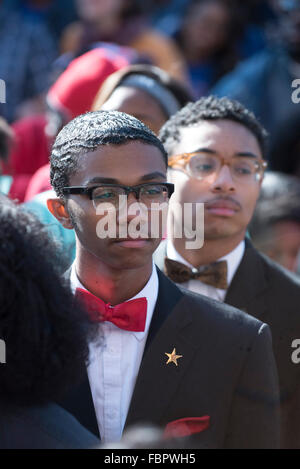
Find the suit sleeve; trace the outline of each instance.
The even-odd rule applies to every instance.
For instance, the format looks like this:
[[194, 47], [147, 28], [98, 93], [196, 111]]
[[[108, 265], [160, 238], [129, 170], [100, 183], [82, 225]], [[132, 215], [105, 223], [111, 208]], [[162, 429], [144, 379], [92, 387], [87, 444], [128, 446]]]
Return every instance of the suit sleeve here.
[[245, 364], [238, 380], [231, 408], [225, 441], [225, 447], [230, 448], [271, 449], [279, 447], [280, 433], [279, 394], [277, 371], [273, 354], [271, 334], [269, 327], [264, 323], [258, 331], [252, 344], [247, 349]]

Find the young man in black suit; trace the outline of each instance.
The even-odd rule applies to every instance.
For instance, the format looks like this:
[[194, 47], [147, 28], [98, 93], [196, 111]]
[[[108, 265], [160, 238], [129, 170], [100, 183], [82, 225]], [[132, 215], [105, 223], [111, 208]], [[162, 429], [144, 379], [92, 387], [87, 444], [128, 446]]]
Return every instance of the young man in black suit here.
[[[199, 249], [186, 249], [186, 238], [175, 238], [172, 227], [181, 224], [178, 212], [172, 209], [172, 203], [169, 211], [170, 219], [174, 221], [168, 230], [168, 241], [161, 244], [153, 257], [160, 268], [167, 271], [170, 278], [188, 289], [234, 306], [268, 324], [272, 331], [274, 355], [277, 362], [281, 395], [281, 448], [300, 448], [300, 365], [293, 360], [294, 340], [300, 338], [300, 283], [298, 279], [254, 249], [246, 235], [247, 227], [251, 219], [260, 190], [266, 164], [264, 160], [266, 135], [255, 116], [237, 102], [224, 98], [207, 97], [186, 106], [171, 118], [161, 131], [161, 138], [169, 156], [170, 181], [175, 184], [175, 192], [171, 200], [180, 205], [187, 203], [204, 203], [204, 245]], [[198, 224], [197, 228], [200, 232], [203, 228]]]
[[[180, 289], [154, 266], [152, 256], [161, 239], [163, 211], [159, 211], [171, 196], [174, 188], [166, 183], [167, 155], [159, 139], [138, 120], [124, 113], [99, 111], [79, 116], [68, 124], [59, 134], [53, 147], [51, 158], [51, 182], [59, 198], [48, 200], [48, 208], [66, 228], [75, 230], [77, 245], [76, 259], [68, 274], [74, 292], [82, 299], [93, 318], [101, 322], [99, 329], [99, 340], [90, 344], [90, 357], [86, 380], [65, 399], [64, 406], [85, 426], [96, 434], [100, 433], [102, 441], [119, 441], [124, 428], [136, 423], [149, 422], [165, 428], [168, 434], [192, 435], [192, 444], [213, 448], [265, 448], [277, 446], [279, 437], [278, 396], [276, 368], [273, 357], [269, 328], [263, 323], [231, 307]], [[116, 232], [104, 237], [104, 219], [114, 214], [116, 222]], [[144, 217], [136, 225], [137, 231], [149, 221], [148, 227], [143, 235], [136, 235], [130, 230], [142, 212]], [[155, 208], [158, 215], [158, 232], [152, 218]], [[132, 209], [138, 200], [140, 204], [135, 216]], [[124, 199], [128, 206], [124, 212]]]

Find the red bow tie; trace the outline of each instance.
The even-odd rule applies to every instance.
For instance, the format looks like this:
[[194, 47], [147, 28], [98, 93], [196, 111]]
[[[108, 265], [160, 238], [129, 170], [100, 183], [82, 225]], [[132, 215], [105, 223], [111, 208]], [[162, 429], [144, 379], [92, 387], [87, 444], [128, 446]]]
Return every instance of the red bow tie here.
[[127, 301], [118, 305], [114, 306], [107, 304], [102, 300], [97, 297], [86, 290], [77, 287], [76, 292], [76, 297], [83, 305], [88, 312], [92, 321], [98, 322], [107, 321], [111, 322], [121, 329], [137, 332], [142, 332], [145, 330], [145, 326], [147, 310], [147, 299], [144, 297]]

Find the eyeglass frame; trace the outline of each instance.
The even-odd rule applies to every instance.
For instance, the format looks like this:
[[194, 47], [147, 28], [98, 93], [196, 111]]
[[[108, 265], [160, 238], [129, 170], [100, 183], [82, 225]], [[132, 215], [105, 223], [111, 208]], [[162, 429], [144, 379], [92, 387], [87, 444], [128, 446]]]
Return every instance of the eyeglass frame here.
[[140, 192], [143, 187], [148, 186], [152, 186], [157, 185], [166, 187], [168, 192], [168, 200], [174, 192], [175, 188], [174, 184], [170, 183], [152, 182], [154, 183], [146, 183], [133, 186], [128, 186], [124, 185], [107, 183], [108, 184], [99, 184], [91, 187], [81, 186], [69, 186], [63, 187], [62, 191], [64, 195], [79, 194], [88, 195], [90, 200], [94, 200], [92, 196], [94, 190], [100, 187], [109, 187], [113, 188], [114, 187], [121, 188], [125, 190], [125, 194], [127, 198], [130, 193], [134, 192], [137, 200], [140, 201]]
[[[190, 177], [195, 177], [195, 179], [201, 180], [205, 179], [205, 177], [199, 178], [196, 177], [191, 175], [185, 168], [185, 167], [189, 162], [192, 157], [198, 154], [204, 152], [197, 151], [199, 152], [192, 152], [190, 153], [186, 152], [181, 154], [175, 155], [170, 156], [168, 160], [168, 167], [172, 168], [173, 169], [178, 169], [182, 171], [188, 175]], [[258, 181], [259, 182], [261, 181], [265, 171], [266, 170], [268, 165], [267, 161], [263, 159], [261, 160], [255, 159], [255, 161], [259, 167], [260, 173], [258, 170], [257, 173], [260, 177]], [[226, 160], [225, 158], [218, 155], [213, 155], [215, 156], [220, 160], [221, 164], [221, 168], [224, 166], [230, 166], [230, 165]], [[183, 168], [175, 168], [172, 166], [178, 164], [178, 161], [182, 159], [187, 159], [182, 167]]]

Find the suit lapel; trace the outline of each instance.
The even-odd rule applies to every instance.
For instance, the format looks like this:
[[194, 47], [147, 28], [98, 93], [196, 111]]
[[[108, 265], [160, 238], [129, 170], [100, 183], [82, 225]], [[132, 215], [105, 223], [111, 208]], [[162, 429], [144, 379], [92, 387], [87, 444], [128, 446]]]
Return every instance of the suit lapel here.
[[151, 322], [148, 335], [147, 340], [145, 347], [144, 355], [154, 338], [157, 333], [167, 318], [171, 313], [173, 309], [183, 295], [173, 282], [171, 282], [158, 268], [157, 270], [159, 282], [159, 290], [157, 299]]
[[244, 311], [249, 314], [253, 314], [253, 310], [257, 319], [263, 319], [266, 312], [267, 306], [265, 303], [265, 296], [261, 294], [267, 289], [267, 281], [261, 259], [259, 254], [253, 247], [249, 240], [246, 239], [245, 253], [239, 266], [229, 287], [224, 302]]
[[[185, 297], [177, 286], [158, 271], [159, 279], [159, 294], [148, 337], [143, 358], [131, 402], [126, 422], [125, 428], [137, 422], [154, 422], [158, 424], [162, 422], [164, 414], [173, 398], [179, 385], [182, 381], [191, 360], [200, 344], [189, 342], [183, 331], [192, 321], [191, 312], [186, 304]], [[178, 359], [178, 367], [173, 363], [166, 364], [168, 358], [165, 353], [171, 353], [176, 347], [176, 353], [183, 356]]]

